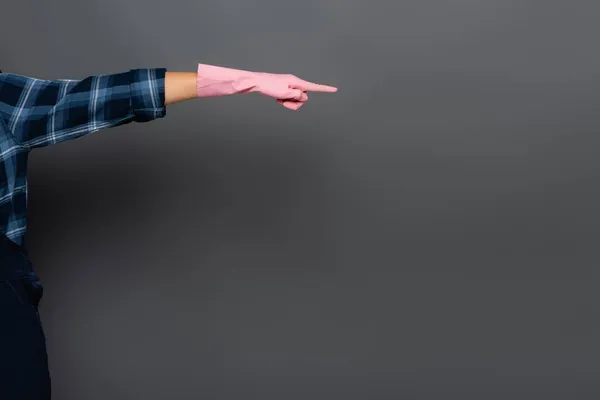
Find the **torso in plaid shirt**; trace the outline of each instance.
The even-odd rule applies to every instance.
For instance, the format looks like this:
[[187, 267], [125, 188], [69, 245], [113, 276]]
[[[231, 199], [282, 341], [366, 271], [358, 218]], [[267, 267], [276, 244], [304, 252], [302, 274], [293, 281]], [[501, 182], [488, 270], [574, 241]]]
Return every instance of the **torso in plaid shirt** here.
[[[0, 73], [0, 233], [22, 247], [27, 224], [27, 161], [29, 153], [32, 149], [77, 138], [96, 131], [132, 122], [144, 122], [163, 117], [166, 113], [164, 81], [166, 69], [137, 69], [118, 74], [93, 76], [80, 80], [41, 80], [8, 73]], [[32, 269], [23, 272], [30, 277], [34, 286], [42, 286]]]

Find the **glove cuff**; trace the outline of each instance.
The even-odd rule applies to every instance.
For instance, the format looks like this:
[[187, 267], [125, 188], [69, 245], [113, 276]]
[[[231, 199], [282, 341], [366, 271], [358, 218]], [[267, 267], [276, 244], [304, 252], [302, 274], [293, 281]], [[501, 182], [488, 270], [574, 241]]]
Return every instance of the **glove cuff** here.
[[201, 98], [204, 97], [213, 97], [243, 93], [247, 93], [256, 90], [256, 85], [255, 72], [240, 70], [217, 66], [202, 64], [198, 64], [197, 77], [197, 96]]

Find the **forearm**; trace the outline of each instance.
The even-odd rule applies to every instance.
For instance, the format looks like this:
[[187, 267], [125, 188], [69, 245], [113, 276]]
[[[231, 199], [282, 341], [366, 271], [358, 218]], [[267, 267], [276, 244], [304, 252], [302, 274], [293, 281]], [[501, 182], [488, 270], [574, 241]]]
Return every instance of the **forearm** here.
[[197, 72], [166, 72], [165, 79], [165, 105], [167, 105], [197, 98]]

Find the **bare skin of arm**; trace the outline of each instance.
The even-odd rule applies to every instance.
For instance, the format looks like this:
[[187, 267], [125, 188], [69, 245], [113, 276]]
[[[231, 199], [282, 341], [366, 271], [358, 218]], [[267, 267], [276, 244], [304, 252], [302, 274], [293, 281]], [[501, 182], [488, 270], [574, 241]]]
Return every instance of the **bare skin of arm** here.
[[196, 89], [197, 76], [197, 72], [166, 72], [165, 79], [165, 105], [177, 103], [197, 98], [197, 87]]

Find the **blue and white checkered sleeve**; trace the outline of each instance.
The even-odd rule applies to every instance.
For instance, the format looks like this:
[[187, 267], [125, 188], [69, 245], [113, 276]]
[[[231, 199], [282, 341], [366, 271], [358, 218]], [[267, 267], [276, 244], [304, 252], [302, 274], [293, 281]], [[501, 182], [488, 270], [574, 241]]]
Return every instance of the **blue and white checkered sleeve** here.
[[43, 80], [12, 74], [3, 74], [0, 83], [0, 113], [18, 142], [30, 148], [41, 147], [77, 138], [96, 131], [121, 125], [131, 122], [146, 122], [166, 116], [165, 99], [165, 80], [166, 68], [138, 69], [116, 74], [91, 76], [81, 80]]

